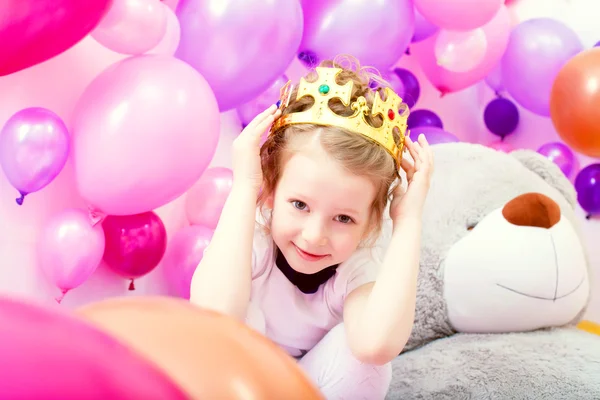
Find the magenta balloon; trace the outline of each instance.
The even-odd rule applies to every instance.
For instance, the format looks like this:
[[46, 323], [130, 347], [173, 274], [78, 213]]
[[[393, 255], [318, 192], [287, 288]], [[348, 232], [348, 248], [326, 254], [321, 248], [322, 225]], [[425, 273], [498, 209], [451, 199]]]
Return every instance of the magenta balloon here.
[[486, 24], [492, 19], [504, 2], [503, 0], [414, 0], [415, 8], [428, 20], [433, 24], [443, 29], [458, 31], [464, 31], [476, 29]]
[[118, 341], [70, 314], [19, 300], [0, 297], [0, 352], [2, 359], [0, 366], [0, 399], [43, 399], [56, 400], [60, 399], [115, 400], [146, 399], [183, 400], [188, 398], [166, 375], [152, 364]]
[[80, 194], [96, 209], [110, 215], [131, 215], [153, 210], [175, 199], [189, 189], [200, 177], [213, 158], [219, 138], [220, 117], [216, 100], [209, 85], [200, 74], [185, 62], [169, 56], [145, 55], [130, 57], [109, 67], [95, 78], [80, 98], [74, 113], [73, 136], [73, 153], [76, 181]]
[[176, 12], [181, 28], [180, 44], [175, 56], [193, 66], [207, 79], [215, 94], [222, 112], [235, 108], [251, 100], [267, 89], [277, 77], [284, 73], [296, 54], [302, 35], [302, 11], [298, 0], [279, 0], [275, 1], [255, 0], [180, 0]]
[[55, 215], [45, 224], [37, 241], [37, 254], [40, 267], [50, 281], [64, 293], [80, 285], [88, 279], [100, 264], [105, 245], [105, 237], [100, 225], [92, 225], [88, 213], [82, 210], [74, 209], [68, 209]]
[[335, 0], [303, 0], [302, 5], [304, 13], [304, 32], [299, 52], [314, 54], [318, 60], [331, 59], [340, 54], [348, 54], [354, 56], [364, 66], [372, 66], [382, 70], [391, 68], [400, 58], [404, 53], [412, 39], [415, 29], [415, 18], [412, 0], [385, 0], [375, 1]]
[[502, 58], [502, 81], [507, 91], [513, 99], [523, 107], [541, 116], [550, 116], [550, 95], [554, 81], [559, 71], [569, 59], [584, 49], [583, 45], [576, 33], [570, 28], [558, 20], [547, 18], [537, 18], [522, 22], [513, 29], [506, 51]]
[[280, 89], [286, 84], [289, 79], [286, 75], [282, 75], [273, 82], [269, 88], [255, 98], [237, 108], [237, 113], [243, 126], [245, 126], [251, 122], [257, 115], [265, 110], [270, 106], [278, 101], [280, 96]]
[[163, 265], [166, 279], [176, 295], [185, 299], [189, 299], [190, 295], [191, 280], [195, 271], [203, 256], [205, 250], [209, 244], [212, 238], [213, 230], [203, 226], [197, 225], [185, 227], [176, 233], [169, 242]]
[[10, 117], [0, 132], [0, 164], [8, 180], [21, 194], [21, 198], [17, 199], [18, 204], [22, 204], [24, 196], [37, 191], [48, 185], [62, 170], [68, 158], [70, 139], [68, 129], [60, 117], [50, 110], [38, 107], [22, 109]]
[[411, 53], [418, 61], [424, 73], [428, 79], [436, 89], [443, 93], [449, 93], [458, 91], [473, 85], [486, 77], [500, 61], [508, 43], [511, 27], [511, 17], [506, 7], [502, 5], [492, 20], [480, 28], [484, 31], [487, 41], [487, 48], [483, 60], [478, 66], [471, 70], [466, 72], [453, 72], [445, 69], [439, 65], [435, 55], [435, 42], [439, 34], [437, 34], [419, 43], [411, 45]]
[[208, 169], [199, 180], [187, 193], [185, 206], [187, 218], [190, 224], [199, 225], [203, 225], [211, 229], [215, 229], [219, 220], [222, 210], [231, 190], [233, 182], [233, 171], [227, 168], [218, 167]]
[[167, 236], [165, 227], [161, 219], [153, 212], [146, 212], [141, 214], [122, 216], [108, 216], [103, 220], [102, 225], [106, 242], [103, 259], [110, 268], [124, 278], [133, 279], [141, 277], [153, 270], [161, 260], [165, 252], [167, 243]]
[[97, 25], [111, 5], [113, 0], [1, 0], [0, 5], [0, 58], [0, 76], [7, 75], [40, 63], [60, 54], [73, 46], [90, 33]]

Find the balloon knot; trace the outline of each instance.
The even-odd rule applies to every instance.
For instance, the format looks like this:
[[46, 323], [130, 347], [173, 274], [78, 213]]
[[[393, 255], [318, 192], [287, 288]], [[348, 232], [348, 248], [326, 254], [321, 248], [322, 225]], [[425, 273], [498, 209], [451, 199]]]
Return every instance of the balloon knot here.
[[405, 55], [409, 55], [409, 56], [411, 55], [410, 48], [411, 47], [407, 47], [405, 51]]
[[62, 304], [61, 303], [65, 296], [68, 291], [67, 289], [62, 289], [61, 292], [61, 294], [57, 297], [55, 299], [58, 304]]
[[18, 192], [20, 193], [20, 197], [16, 199], [16, 203], [20, 206], [23, 204], [25, 197], [28, 194], [23, 192], [22, 192]]
[[131, 291], [135, 290], [134, 281], [132, 278], [129, 285], [129, 288], [127, 288]]
[[585, 218], [587, 219], [585, 220], [590, 220], [592, 218], [592, 214], [590, 213], [588, 213]]
[[91, 224], [94, 226], [101, 222], [106, 218], [106, 214], [105, 214], [99, 210], [98, 210], [91, 206], [88, 206], [88, 212]]

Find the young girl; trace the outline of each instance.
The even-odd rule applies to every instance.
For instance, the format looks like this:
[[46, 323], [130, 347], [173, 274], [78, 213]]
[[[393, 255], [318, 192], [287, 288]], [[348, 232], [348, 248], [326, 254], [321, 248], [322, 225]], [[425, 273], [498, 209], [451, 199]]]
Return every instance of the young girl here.
[[[422, 134], [415, 143], [405, 136], [407, 114], [399, 114], [400, 98], [388, 89], [368, 87], [376, 78], [355, 64], [345, 68], [337, 61], [323, 63], [297, 86], [282, 88], [282, 99], [254, 119], [237, 138], [233, 147], [234, 183], [211, 242], [193, 277], [191, 295], [192, 303], [238, 317], [277, 343], [298, 361], [328, 399], [384, 399], [391, 380], [391, 360], [400, 353], [409, 337], [413, 324], [421, 235], [421, 215], [433, 167], [432, 153]], [[395, 183], [400, 169], [405, 171], [408, 184], [405, 192]], [[392, 224], [386, 235], [381, 233], [389, 198], [389, 216]], [[272, 125], [266, 143], [260, 147], [261, 136]], [[414, 162], [401, 156], [406, 148]]]

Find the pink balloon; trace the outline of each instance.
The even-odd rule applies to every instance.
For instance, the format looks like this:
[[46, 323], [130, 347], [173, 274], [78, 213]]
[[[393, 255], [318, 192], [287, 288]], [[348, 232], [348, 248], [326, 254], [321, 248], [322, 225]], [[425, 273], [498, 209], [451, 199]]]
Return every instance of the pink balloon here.
[[173, 57], [152, 55], [143, 55], [128, 58], [113, 65], [97, 76], [84, 92], [74, 113], [73, 134], [73, 159], [79, 192], [94, 208], [111, 215], [131, 215], [153, 210], [172, 201], [190, 188], [200, 177], [214, 156], [219, 137], [220, 117], [216, 99], [206, 80], [187, 64]]
[[162, 220], [153, 212], [146, 212], [141, 214], [121, 216], [108, 216], [103, 220], [102, 225], [106, 241], [103, 259], [110, 268], [123, 277], [131, 280], [130, 290], [134, 290], [133, 280], [145, 275], [154, 269], [161, 260], [165, 252], [167, 243], [166, 230]]
[[303, 15], [299, 0], [279, 0], [275, 1], [255, 0], [229, 0], [225, 1], [195, 0], [180, 0], [176, 11], [181, 27], [181, 41], [175, 56], [191, 65], [207, 79], [214, 91], [222, 112], [235, 108], [251, 100], [267, 89], [277, 77], [284, 73], [296, 55], [303, 31], [302, 27]]
[[505, 0], [414, 0], [414, 4], [417, 10], [428, 20], [435, 25], [443, 29], [462, 31], [474, 29], [482, 26], [489, 22], [503, 5]]
[[50, 110], [39, 107], [34, 107], [21, 110], [13, 115], [4, 126], [0, 132], [0, 164], [9, 182], [20, 192], [21, 196], [16, 202], [21, 205], [26, 195], [37, 191], [48, 185], [62, 170], [66, 163], [68, 157], [70, 139], [68, 129], [60, 117]]
[[38, 262], [42, 270], [50, 281], [62, 291], [62, 296], [56, 300], [60, 302], [65, 294], [70, 290], [79, 286], [89, 278], [101, 263], [105, 245], [105, 237], [100, 225], [92, 225], [88, 213], [77, 209], [68, 209], [53, 216], [45, 225], [37, 242], [37, 250]]
[[61, 399], [114, 400], [147, 399], [183, 400], [189, 398], [165, 374], [122, 343], [69, 314], [24, 301], [0, 297], [0, 352], [2, 359], [0, 366], [0, 399]]
[[227, 168], [218, 167], [207, 169], [196, 184], [187, 193], [185, 206], [187, 219], [191, 224], [198, 225], [203, 225], [211, 229], [215, 229], [219, 220], [220, 216], [226, 200], [231, 190], [233, 181], [233, 172]]
[[166, 6], [161, 4], [160, 0], [116, 0], [112, 5], [105, 16], [91, 34], [94, 39], [104, 46], [113, 51], [125, 54], [142, 54], [156, 46], [165, 35], [167, 24]]
[[487, 146], [498, 151], [509, 153], [516, 149], [511, 145], [508, 143], [501, 141], [496, 141], [491, 143]]
[[164, 267], [165, 275], [170, 287], [175, 291], [176, 295], [185, 299], [189, 299], [190, 295], [191, 280], [195, 271], [203, 256], [205, 250], [209, 244], [212, 238], [213, 230], [203, 226], [197, 225], [186, 227], [177, 232], [169, 242], [163, 263]]
[[181, 31], [178, 19], [173, 10], [163, 2], [162, 4], [165, 11], [167, 18], [166, 32], [161, 40], [153, 49], [149, 50], [146, 54], [156, 54], [173, 56], [176, 51], [180, 41]]
[[0, 76], [11, 74], [50, 59], [72, 47], [92, 31], [110, 6], [112, 0], [1, 0], [0, 5], [0, 58]]
[[439, 65], [447, 70], [455, 72], [467, 72], [477, 67], [484, 59], [487, 48], [487, 40], [485, 34], [482, 29], [478, 28], [470, 31], [455, 31], [441, 30], [438, 35], [434, 47], [434, 51]]
[[511, 26], [510, 16], [506, 7], [502, 5], [492, 20], [481, 28], [485, 34], [487, 42], [487, 48], [483, 59], [475, 68], [465, 72], [454, 72], [446, 69], [439, 65], [437, 61], [434, 48], [439, 33], [421, 42], [411, 45], [411, 53], [418, 61], [424, 73], [433, 86], [443, 93], [455, 92], [466, 88], [484, 79], [493, 69], [499, 62], [507, 46], [510, 34]]

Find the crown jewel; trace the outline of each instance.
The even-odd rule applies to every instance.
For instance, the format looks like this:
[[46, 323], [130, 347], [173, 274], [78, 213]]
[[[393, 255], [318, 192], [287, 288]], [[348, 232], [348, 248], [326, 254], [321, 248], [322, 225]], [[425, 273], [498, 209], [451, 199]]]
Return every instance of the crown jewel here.
[[[273, 123], [270, 134], [274, 134], [281, 129], [289, 125], [300, 124], [310, 124], [340, 127], [351, 132], [359, 134], [380, 145], [391, 154], [399, 168], [407, 130], [408, 108], [401, 98], [388, 87], [384, 88], [385, 102], [381, 97], [379, 92], [375, 92], [373, 105], [370, 110], [365, 99], [362, 95], [350, 104], [353, 84], [350, 80], [341, 86], [336, 81], [336, 77], [343, 70], [339, 68], [317, 67], [318, 79], [314, 82], [309, 82], [301, 77], [297, 90], [296, 100], [306, 96], [311, 96], [314, 100], [312, 107], [307, 110], [286, 114], [282, 116]], [[337, 114], [331, 110], [328, 104], [330, 100], [334, 98], [338, 99], [346, 106], [350, 106], [355, 111], [352, 115], [345, 117]], [[289, 105], [293, 90], [290, 80], [281, 89], [280, 103], [279, 107], [283, 109]], [[381, 115], [383, 122], [380, 127], [375, 127], [367, 121], [366, 115]], [[399, 144], [395, 142], [393, 132], [394, 128], [398, 128]]]

